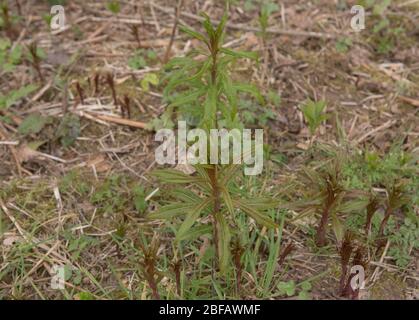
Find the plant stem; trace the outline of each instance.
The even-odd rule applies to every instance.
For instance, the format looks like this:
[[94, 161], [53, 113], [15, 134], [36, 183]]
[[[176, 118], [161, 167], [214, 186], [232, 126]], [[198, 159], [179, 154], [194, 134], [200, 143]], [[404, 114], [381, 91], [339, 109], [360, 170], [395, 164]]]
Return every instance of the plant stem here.
[[330, 207], [329, 205], [324, 208], [320, 222], [317, 228], [316, 239], [315, 241], [317, 246], [321, 247], [326, 245], [326, 231], [327, 223], [329, 216]]
[[379, 231], [378, 233], [378, 237], [380, 238], [384, 236], [384, 230], [387, 223], [393, 211], [393, 210], [389, 205], [386, 209], [384, 217], [380, 225]]
[[[213, 199], [213, 230], [213, 242], [215, 249], [215, 256], [218, 261], [218, 247], [217, 249], [218, 241], [218, 232], [217, 227], [216, 216], [220, 211], [221, 206], [220, 197], [220, 192], [218, 182], [218, 169], [217, 164], [213, 164], [212, 167], [207, 169], [207, 172], [209, 176], [211, 183]], [[216, 86], [217, 70], [217, 60], [218, 48], [211, 47], [210, 49], [212, 56], [211, 79], [211, 85]], [[215, 123], [216, 128], [217, 126], [217, 107], [214, 115]], [[218, 46], [215, 43], [214, 46]]]

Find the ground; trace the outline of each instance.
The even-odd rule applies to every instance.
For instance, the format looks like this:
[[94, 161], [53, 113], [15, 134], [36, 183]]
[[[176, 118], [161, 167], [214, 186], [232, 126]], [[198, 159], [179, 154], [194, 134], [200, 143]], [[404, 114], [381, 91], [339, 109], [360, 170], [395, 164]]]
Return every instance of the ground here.
[[[359, 1], [366, 9], [365, 29], [355, 33], [351, 27], [351, 8], [357, 1], [276, 1], [236, 0], [229, 3], [225, 43], [227, 48], [259, 52], [259, 64], [245, 59], [236, 65], [236, 79], [255, 84], [265, 98], [266, 104], [259, 104], [248, 96], [241, 97], [239, 111], [246, 127], [265, 129], [265, 160], [263, 173], [255, 177], [245, 177], [238, 191], [245, 198], [268, 194], [281, 204], [269, 214], [282, 226], [275, 230], [268, 230], [240, 214], [237, 221], [242, 234], [237, 238], [240, 266], [232, 262], [228, 274], [219, 274], [213, 258], [214, 252], [208, 233], [176, 244], [174, 240], [179, 220], [164, 221], [146, 217], [171, 199], [171, 187], [158, 181], [150, 173], [161, 166], [155, 163], [155, 130], [162, 126], [165, 108], [163, 68], [167, 58], [181, 56], [200, 45], [195, 40], [173, 28], [175, 23], [201, 31], [202, 11], [218, 22], [225, 10], [225, 1], [46, 1], [4, 1], [0, 23], [0, 228], [0, 299], [150, 299], [158, 297], [164, 299], [233, 299], [343, 299], [339, 290], [343, 241], [334, 222], [327, 230], [327, 246], [319, 248], [314, 241], [318, 220], [324, 168], [331, 163], [348, 200], [337, 213], [344, 229], [354, 237], [352, 246], [363, 249], [365, 268], [365, 288], [358, 293], [360, 299], [414, 299], [418, 297], [418, 215], [419, 1]], [[325, 118], [311, 133], [309, 120], [302, 110], [309, 100], [325, 102]], [[370, 199], [374, 194], [380, 201], [372, 221], [371, 234], [363, 231], [368, 208], [357, 205], [360, 199]], [[50, 8], [53, 3], [63, 3], [66, 19], [64, 29], [50, 30]], [[377, 245], [375, 237], [388, 207], [393, 211], [384, 234], [384, 244]], [[261, 32], [259, 13], [262, 5], [271, 8], [266, 33]], [[65, 267], [65, 289], [54, 288], [60, 265]], [[396, 205], [391, 205], [391, 193], [399, 186], [403, 189]], [[158, 242], [155, 254], [147, 255], [152, 240]], [[151, 264], [156, 270], [151, 281], [146, 277]], [[203, 216], [199, 221], [207, 225], [210, 221]]]

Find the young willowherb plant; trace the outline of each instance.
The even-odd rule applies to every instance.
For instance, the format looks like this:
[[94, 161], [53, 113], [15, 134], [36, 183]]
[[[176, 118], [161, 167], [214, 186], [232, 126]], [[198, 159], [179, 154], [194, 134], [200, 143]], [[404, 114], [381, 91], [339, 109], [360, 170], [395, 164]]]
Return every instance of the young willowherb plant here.
[[307, 189], [307, 199], [289, 206], [298, 209], [302, 209], [302, 212], [294, 219], [298, 219], [312, 214], [320, 216], [316, 229], [315, 242], [318, 247], [322, 247], [327, 245], [327, 233], [329, 222], [330, 222], [335, 235], [338, 242], [342, 241], [345, 231], [345, 225], [342, 214], [362, 210], [367, 206], [368, 202], [363, 193], [356, 190], [351, 190], [344, 187], [342, 177], [342, 165], [346, 161], [343, 154], [337, 154], [333, 162], [325, 166], [320, 172], [305, 167], [304, 173], [301, 177], [303, 183], [310, 188]]
[[41, 82], [45, 82], [45, 79], [42, 72], [41, 63], [44, 53], [38, 46], [36, 42], [32, 42], [28, 47], [29, 55], [28, 53], [28, 58], [32, 66], [35, 70], [36, 71]]
[[311, 137], [310, 144], [311, 145], [315, 136], [316, 131], [323, 121], [327, 119], [328, 115], [324, 114], [323, 112], [326, 106], [326, 101], [317, 101], [315, 102], [309, 99], [308, 99], [301, 108], [305, 119], [308, 125]]
[[142, 244], [144, 243], [139, 243], [139, 246], [143, 254], [143, 259], [140, 263], [142, 269], [142, 273], [144, 277], [147, 281], [152, 291], [153, 299], [157, 300], [161, 299], [158, 290], [158, 283], [161, 281], [162, 277], [156, 266], [158, 261], [158, 256], [159, 242], [156, 236], [153, 236], [151, 243], [148, 245]]
[[[164, 96], [170, 102], [164, 119], [171, 119], [174, 112], [179, 119], [185, 120], [189, 126], [194, 126], [202, 129], [209, 133], [211, 129], [230, 128], [243, 128], [237, 110], [239, 92], [250, 93], [259, 100], [264, 100], [258, 90], [253, 85], [235, 82], [232, 77], [232, 66], [237, 59], [257, 59], [256, 54], [250, 52], [234, 51], [223, 47], [224, 28], [228, 18], [224, 16], [218, 26], [213, 26], [208, 16], [204, 14], [203, 26], [205, 30], [205, 34], [183, 27], [179, 27], [183, 32], [200, 41], [204, 48], [194, 50], [184, 57], [175, 58], [168, 63], [166, 70]], [[160, 219], [172, 219], [183, 217], [183, 221], [177, 231], [176, 240], [180, 241], [211, 232], [220, 271], [224, 273], [231, 260], [230, 242], [234, 228], [235, 216], [240, 212], [247, 214], [259, 224], [269, 228], [274, 228], [278, 225], [269, 217], [266, 211], [276, 206], [276, 202], [266, 198], [246, 199], [241, 195], [235, 195], [232, 191], [241, 166], [230, 162], [230, 164], [203, 164], [193, 165], [196, 171], [195, 175], [188, 175], [173, 169], [155, 170], [154, 175], [164, 182], [189, 186], [192, 187], [173, 190], [175, 201], [150, 214], [149, 218]], [[198, 224], [202, 215], [211, 218], [201, 220], [211, 222]], [[171, 94], [176, 88], [176, 94]]]
[[378, 249], [382, 248], [385, 244], [386, 240], [385, 233], [385, 229], [391, 215], [393, 215], [396, 210], [409, 202], [409, 198], [406, 193], [404, 184], [401, 181], [397, 183], [393, 182], [387, 189], [387, 197], [386, 199], [384, 216], [380, 224], [378, 234], [377, 245]]

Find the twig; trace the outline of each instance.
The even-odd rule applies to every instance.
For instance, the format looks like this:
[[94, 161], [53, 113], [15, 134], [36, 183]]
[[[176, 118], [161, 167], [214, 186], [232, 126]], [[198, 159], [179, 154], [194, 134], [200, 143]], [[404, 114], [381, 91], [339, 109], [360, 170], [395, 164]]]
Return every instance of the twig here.
[[368, 132], [359, 138], [356, 142], [357, 145], [373, 134], [384, 129], [386, 129], [390, 127], [396, 123], [398, 121], [394, 120], [390, 120], [385, 123], [379, 126]]
[[[15, 147], [12, 145], [8, 145], [9, 148], [12, 155], [18, 171], [19, 176], [21, 177], [22, 175], [22, 169], [19, 161], [18, 158]], [[0, 138], [4, 140], [9, 140], [9, 138], [5, 130], [1, 124], [0, 125]]]
[[399, 99], [403, 101], [412, 105], [412, 106], [419, 107], [419, 100], [410, 98], [409, 97], [399, 96], [398, 97]]
[[100, 120], [128, 126], [144, 129], [146, 128], [146, 123], [141, 122], [133, 120], [121, 118], [113, 116], [107, 115], [99, 115], [95, 114], [95, 115], [87, 113], [83, 113], [83, 115], [89, 115], [89, 116]]
[[169, 43], [167, 47], [165, 55], [163, 60], [163, 64], [167, 63], [167, 62], [169, 59], [170, 54], [171, 50], [174, 40], [176, 33], [177, 26], [179, 21], [180, 13], [182, 5], [182, 0], [178, 0], [177, 5], [175, 9], [175, 19], [171, 35]]

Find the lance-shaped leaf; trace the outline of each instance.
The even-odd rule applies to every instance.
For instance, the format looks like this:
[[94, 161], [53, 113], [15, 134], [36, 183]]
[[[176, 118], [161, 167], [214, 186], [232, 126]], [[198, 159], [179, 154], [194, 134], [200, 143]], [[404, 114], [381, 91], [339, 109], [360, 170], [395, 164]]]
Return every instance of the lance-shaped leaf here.
[[183, 188], [176, 188], [178, 189], [174, 189], [171, 193], [171, 197], [172, 195], [176, 200], [180, 200], [186, 202], [193, 203], [197, 203], [201, 201], [201, 199], [197, 194], [190, 190]]
[[206, 234], [211, 234], [213, 229], [211, 225], [201, 225], [203, 226], [199, 226], [192, 228], [186, 233], [182, 235], [177, 238], [178, 241], [191, 240], [197, 239], [199, 237]]
[[262, 198], [242, 199], [240, 200], [243, 204], [256, 210], [266, 210], [276, 208], [278, 209], [283, 208], [287, 208], [287, 205], [281, 205], [280, 202], [271, 198], [266, 198], [262, 197]]
[[216, 34], [214, 28], [211, 23], [209, 16], [206, 13], [202, 12], [199, 14], [206, 19], [202, 22], [202, 24], [206, 31], [208, 35], [211, 40], [212, 41], [216, 40]]
[[179, 241], [190, 229], [199, 217], [201, 212], [208, 207], [211, 202], [212, 198], [207, 198], [200, 203], [196, 205], [190, 210], [185, 219], [180, 227], [176, 236], [176, 241]]
[[240, 51], [231, 50], [226, 48], [221, 48], [220, 51], [228, 55], [238, 58], [246, 58], [257, 61], [258, 60], [258, 56], [256, 52]]
[[339, 243], [340, 242], [341, 242], [344, 236], [345, 232], [345, 228], [343, 224], [342, 224], [340, 220], [335, 213], [332, 213], [332, 228]]
[[233, 204], [238, 207], [244, 212], [252, 218], [258, 223], [269, 228], [277, 228], [279, 224], [277, 224], [264, 213], [262, 213], [245, 204], [239, 200], [233, 200]]
[[205, 94], [206, 89], [204, 88], [200, 89], [191, 91], [193, 92], [188, 92], [188, 94], [182, 95], [175, 97], [173, 101], [170, 105], [170, 106], [174, 107], [183, 105], [189, 103], [194, 102], [199, 98]]
[[173, 169], [161, 169], [159, 170], [155, 170], [150, 174], [156, 177], [160, 180], [164, 182], [171, 183], [185, 184], [190, 183], [197, 183], [202, 181], [202, 179], [198, 177], [194, 176], [187, 175], [180, 171]]
[[265, 102], [264, 98], [263, 97], [257, 87], [253, 86], [255, 85], [240, 83], [236, 83], [233, 85], [236, 90], [248, 93], [252, 95], [253, 97], [257, 99], [257, 100], [260, 104], [264, 104]]
[[164, 206], [155, 212], [152, 213], [147, 216], [150, 219], [168, 219], [166, 220], [173, 218], [183, 215], [190, 210], [193, 205], [190, 203], [172, 203], [174, 204], [169, 204]]
[[179, 26], [179, 30], [191, 36], [192, 37], [204, 42], [204, 43], [208, 43], [208, 42], [205, 36], [202, 34], [191, 29], [186, 27], [187, 26]]
[[224, 93], [226, 96], [230, 105], [230, 116], [233, 120], [236, 115], [238, 109], [237, 92], [233, 85], [231, 80], [228, 76], [224, 76], [223, 78], [222, 76], [222, 84]]
[[228, 265], [230, 254], [230, 242], [231, 236], [229, 227], [225, 218], [221, 212], [217, 212], [215, 216], [218, 240], [217, 247], [219, 262], [220, 272], [223, 273], [226, 271]]
[[[165, 86], [163, 93], [167, 97], [173, 90], [179, 86], [185, 86], [194, 87], [194, 82], [201, 81], [203, 76], [208, 69], [211, 61], [209, 59], [201, 62], [197, 62], [191, 59], [191, 63], [189, 65], [182, 68], [176, 71], [170, 73], [164, 78], [160, 81], [163, 82], [168, 79], [169, 79], [168, 83]], [[185, 79], [185, 75], [192, 73], [193, 69], [197, 69], [196, 73], [193, 74], [189, 77]]]
[[232, 215], [234, 215], [234, 207], [232, 199], [230, 195], [230, 194], [226, 188], [222, 186], [221, 189], [222, 196], [229, 212]]
[[229, 164], [222, 169], [221, 174], [222, 178], [221, 183], [221, 185], [227, 185], [227, 184], [237, 173], [240, 170], [241, 166], [236, 164]]
[[211, 181], [209, 177], [205, 166], [203, 165], [195, 165], [194, 167], [200, 177], [202, 177], [203, 180], [207, 182], [211, 182]]

